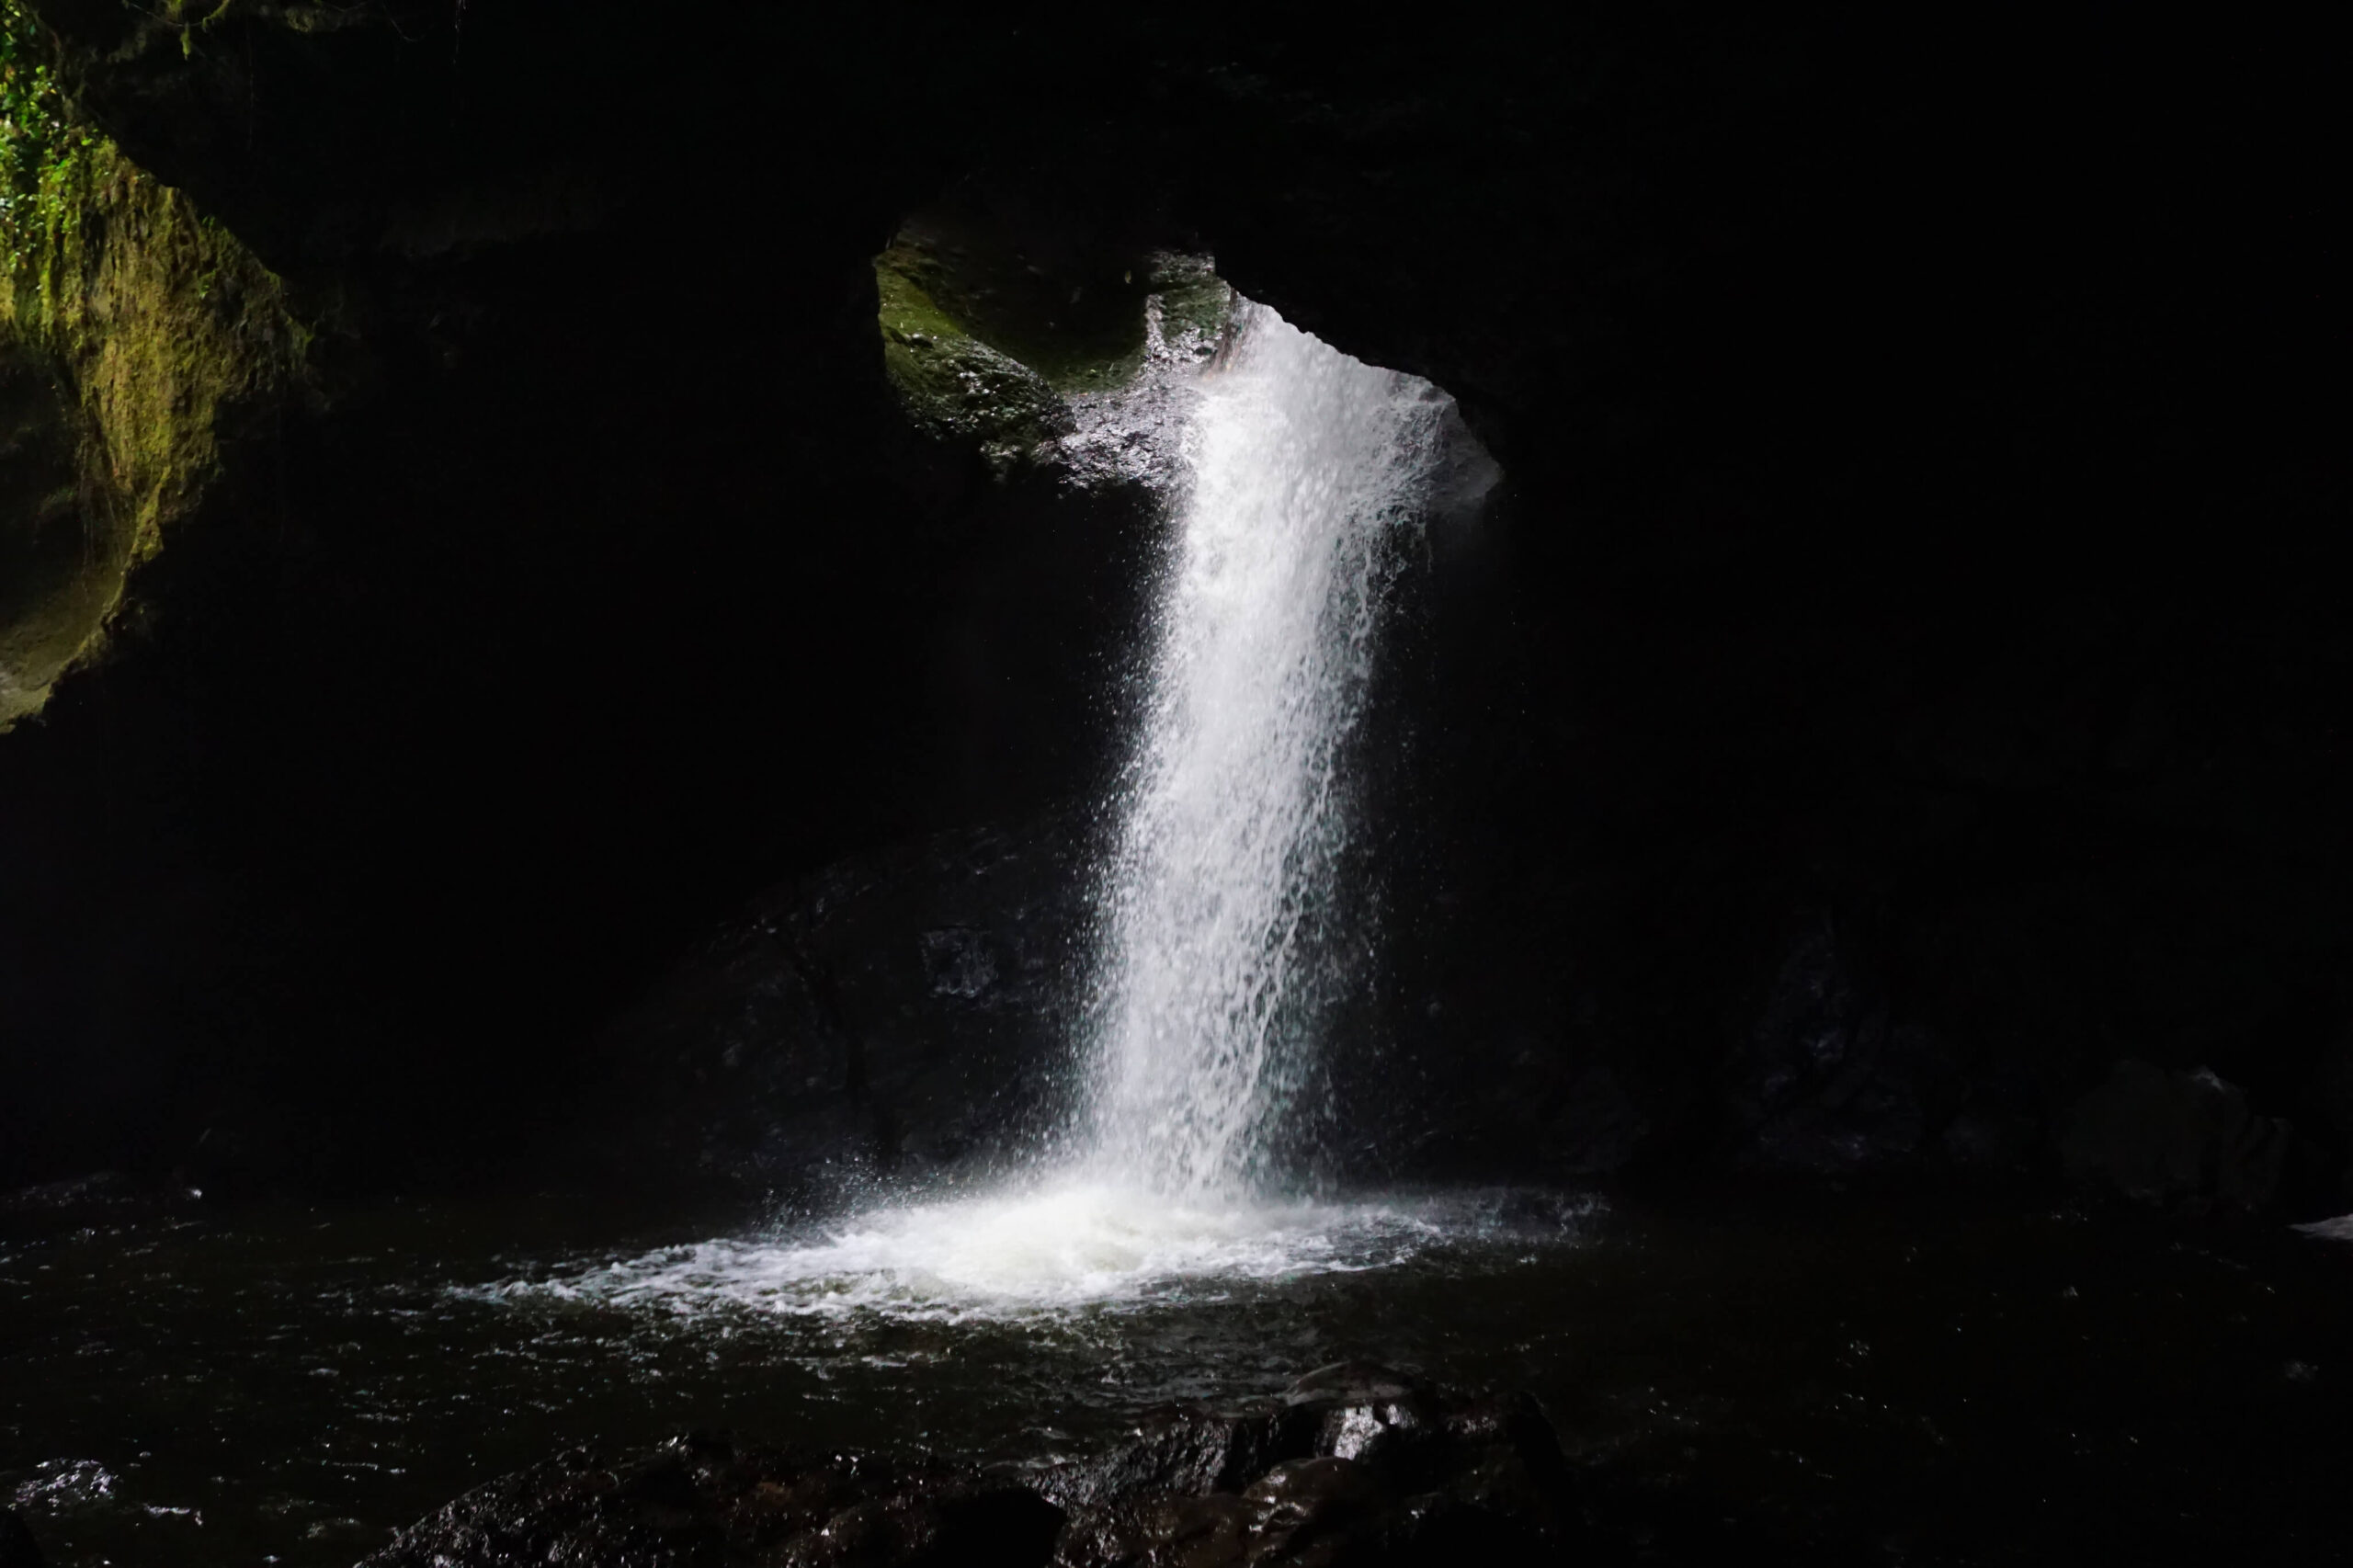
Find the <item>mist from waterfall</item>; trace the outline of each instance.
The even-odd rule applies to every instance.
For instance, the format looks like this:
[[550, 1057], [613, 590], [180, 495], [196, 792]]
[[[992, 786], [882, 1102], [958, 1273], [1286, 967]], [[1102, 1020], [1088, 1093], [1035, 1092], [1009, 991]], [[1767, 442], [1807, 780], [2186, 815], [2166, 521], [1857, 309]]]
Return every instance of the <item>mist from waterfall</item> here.
[[1340, 884], [1353, 818], [1347, 760], [1365, 707], [1390, 589], [1440, 448], [1449, 401], [1425, 381], [1357, 362], [1258, 305], [1242, 304], [1224, 363], [1207, 383], [1187, 442], [1189, 477], [1152, 629], [1154, 646], [1142, 726], [1120, 799], [1118, 847], [1106, 869], [1095, 987], [1089, 1012], [1085, 1158], [1098, 1175], [1192, 1200], [1260, 1191], [1275, 1176], [1286, 1135], [1313, 1119], [1324, 1019], [1347, 972], [1340, 956], [1360, 947], [1362, 910]]

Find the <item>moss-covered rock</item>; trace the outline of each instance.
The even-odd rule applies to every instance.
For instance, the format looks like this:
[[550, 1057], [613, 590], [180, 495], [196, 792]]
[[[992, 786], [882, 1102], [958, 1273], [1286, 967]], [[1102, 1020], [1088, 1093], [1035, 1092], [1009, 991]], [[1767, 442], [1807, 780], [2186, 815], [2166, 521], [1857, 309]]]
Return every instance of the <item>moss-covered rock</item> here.
[[1099, 404], [1127, 396], [1152, 370], [1209, 358], [1230, 320], [1233, 294], [1204, 256], [1125, 245], [1065, 244], [1058, 248], [1022, 236], [1023, 226], [1001, 214], [924, 214], [909, 221], [875, 263], [886, 369], [912, 424], [932, 439], [976, 449], [995, 473], [1052, 460], [1051, 444], [1099, 421]]
[[888, 319], [894, 293], [914, 292], [947, 324], [1032, 369], [1057, 392], [1066, 395], [1113, 388], [1133, 379], [1145, 353], [1144, 301], [1152, 288], [1147, 262], [1126, 245], [1074, 239], [1069, 221], [1048, 222], [1024, 212], [1001, 210], [969, 194], [960, 202], [908, 219], [877, 263]]
[[1177, 252], [1156, 252], [1147, 259], [1146, 285], [1150, 292], [1149, 305], [1163, 347], [1181, 357], [1207, 358], [1222, 341], [1232, 324], [1236, 298], [1233, 287], [1217, 276], [1210, 257]]
[[52, 361], [31, 346], [0, 341], [0, 725], [37, 702], [40, 687], [79, 648], [95, 619], [90, 600], [95, 574], [89, 571], [79, 463], [84, 438], [79, 409], [66, 394]]
[[39, 35], [14, 4], [0, 6], [7, 89], [0, 97], [5, 206], [0, 206], [0, 728], [39, 709], [60, 675], [93, 655], [137, 565], [161, 547], [166, 528], [191, 511], [218, 470], [225, 426], [235, 410], [286, 384], [302, 359], [308, 337], [289, 311], [282, 284], [237, 239], [78, 120], [38, 59]]
[[1051, 383], [1035, 370], [974, 335], [892, 264], [895, 249], [876, 263], [885, 361], [892, 384], [912, 421], [927, 436], [946, 441], [974, 444], [994, 454], [1010, 456], [1072, 429], [1071, 409]]

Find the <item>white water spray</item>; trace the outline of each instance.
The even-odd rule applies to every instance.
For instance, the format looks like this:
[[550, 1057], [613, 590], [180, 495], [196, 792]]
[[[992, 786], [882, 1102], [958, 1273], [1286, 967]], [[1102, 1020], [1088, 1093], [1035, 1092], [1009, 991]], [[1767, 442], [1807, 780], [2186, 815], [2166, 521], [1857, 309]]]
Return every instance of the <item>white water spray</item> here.
[[1449, 402], [1426, 381], [1358, 363], [1257, 306], [1243, 305], [1228, 361], [1206, 390], [1188, 442], [1190, 481], [1156, 620], [1149, 699], [1108, 881], [1092, 1031], [1089, 1161], [1098, 1174], [1192, 1199], [1253, 1191], [1270, 1177], [1286, 1125], [1313, 1091], [1321, 1021], [1342, 975], [1334, 956], [1350, 938], [1338, 875], [1350, 828], [1347, 747], [1363, 710], [1390, 582], [1439, 448]]

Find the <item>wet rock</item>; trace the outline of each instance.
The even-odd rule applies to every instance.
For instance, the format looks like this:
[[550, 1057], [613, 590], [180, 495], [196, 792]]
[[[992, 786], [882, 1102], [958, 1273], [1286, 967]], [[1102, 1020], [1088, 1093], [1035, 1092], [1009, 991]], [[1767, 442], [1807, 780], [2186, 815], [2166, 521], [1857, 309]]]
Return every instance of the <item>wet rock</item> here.
[[710, 1565], [870, 1565], [874, 1568], [1028, 1568], [1047, 1562], [1062, 1523], [1061, 1512], [1026, 1488], [988, 1484], [972, 1472], [931, 1460], [895, 1465], [859, 1457], [792, 1455], [699, 1437], [676, 1438], [654, 1449], [620, 1456], [579, 1448], [479, 1488], [401, 1532], [392, 1544], [366, 1560], [366, 1568], [499, 1568], [517, 1562]]
[[1053, 1562], [1057, 1568], [1116, 1563], [1120, 1568], [1215, 1568], [1249, 1563], [1261, 1515], [1258, 1507], [1233, 1492], [1195, 1495], [1160, 1492], [1076, 1515], [1060, 1541]]
[[1313, 1371], [1277, 1397], [1222, 1411], [1199, 1405], [1170, 1409], [1145, 1422], [1129, 1445], [1049, 1475], [1041, 1488], [1072, 1512], [1056, 1560], [1063, 1568], [1264, 1563], [1453, 1562], [1476, 1551], [1496, 1561], [1534, 1562], [1566, 1547], [1571, 1536], [1571, 1482], [1557, 1437], [1535, 1403], [1524, 1396], [1479, 1400], [1449, 1395], [1409, 1376], [1370, 1363], [1344, 1363]]
[[96, 1460], [61, 1459], [41, 1461], [13, 1488], [13, 1500], [18, 1506], [32, 1508], [40, 1513], [68, 1512], [105, 1504], [115, 1496], [119, 1478]]
[[0, 1568], [44, 1568], [44, 1559], [29, 1530], [12, 1509], [0, 1508]]
[[1305, 1375], [1281, 1396], [1288, 1413], [1313, 1413], [1317, 1418], [1313, 1448], [1316, 1454], [1381, 1466], [1385, 1471], [1402, 1471], [1445, 1432], [1439, 1401], [1427, 1386], [1388, 1369], [1369, 1363], [1339, 1363]]
[[1416, 1564], [1547, 1562], [1573, 1543], [1571, 1483], [1556, 1436], [1527, 1397], [1464, 1398], [1371, 1363], [1346, 1363], [1313, 1371], [1281, 1393], [1222, 1411], [1202, 1404], [1168, 1409], [1146, 1420], [1128, 1444], [1017, 1484], [935, 1460], [892, 1461], [852, 1454], [793, 1454], [696, 1435], [629, 1454], [579, 1448], [480, 1487], [404, 1530], [362, 1568], [497, 1568], [522, 1562], [785, 1568], [858, 1564], [877, 1568], [1006, 1568], [1053, 1562], [1060, 1568], [1218, 1568], [1226, 1564]]
[[1249, 1480], [1287, 1459], [1313, 1455], [1323, 1415], [1316, 1409], [1297, 1409], [1269, 1399], [1226, 1409], [1201, 1404], [1168, 1408], [1143, 1423], [1128, 1444], [1107, 1454], [1063, 1468], [1047, 1484], [1049, 1494], [1067, 1506], [1113, 1505], [1135, 1498], [1239, 1492]]
[[1182, 424], [1199, 376], [1225, 338], [1234, 297], [1205, 256], [1142, 250], [1071, 211], [1047, 221], [1025, 203], [1002, 209], [986, 189], [969, 184], [929, 210], [911, 215], [875, 264], [886, 368], [912, 426], [936, 450], [974, 453], [1000, 486], [1022, 474], [1046, 474], [1064, 494], [1130, 488], [1162, 498], [1178, 483]]
[[2254, 1113], [2244, 1091], [2202, 1068], [2190, 1072], [2170, 1071], [2138, 1060], [2119, 1061], [2108, 1080], [2075, 1104], [2061, 1133], [2061, 1153], [2066, 1171], [2074, 1180], [2108, 1186], [2128, 1197], [2149, 1201], [2214, 1204], [2253, 1212], [2271, 1203], [2287, 1171], [2294, 1132], [2285, 1120]]
[[1343, 1456], [1323, 1456], [1280, 1464], [1250, 1484], [1242, 1498], [1256, 1509], [1260, 1559], [1306, 1561], [1311, 1551], [1327, 1558], [1339, 1551], [1351, 1537], [1362, 1538], [1383, 1509], [1383, 1493], [1370, 1465]]
[[1009, 452], [1024, 451], [1075, 427], [1069, 408], [1043, 379], [1018, 361], [978, 341], [938, 331], [903, 329], [888, 338], [889, 362], [912, 421], [940, 441], [1002, 447]]

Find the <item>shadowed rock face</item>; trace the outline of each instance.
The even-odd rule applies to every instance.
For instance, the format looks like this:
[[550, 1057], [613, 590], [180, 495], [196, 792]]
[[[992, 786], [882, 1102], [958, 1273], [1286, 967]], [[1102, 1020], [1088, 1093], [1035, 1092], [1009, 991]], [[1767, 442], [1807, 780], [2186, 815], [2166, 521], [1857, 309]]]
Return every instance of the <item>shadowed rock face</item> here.
[[1076, 822], [1048, 818], [1023, 830], [952, 834], [890, 853], [857, 858], [767, 892], [601, 1037], [573, 1157], [621, 1181], [696, 1184], [824, 1207], [843, 1187], [878, 1177], [918, 1179], [953, 1168], [1012, 1163], [1051, 1124], [1070, 1062], [1073, 996], [1066, 974], [1087, 941], [1086, 835]]
[[[1045, 30], [870, 8], [726, 7], [686, 20], [617, 3], [229, 6], [199, 28], [106, 0], [39, 0], [80, 105], [138, 163], [275, 269], [311, 338], [302, 396], [278, 400], [135, 588], [138, 632], [0, 748], [0, 1029], [20, 1092], [0, 1105], [0, 1183], [120, 1165], [219, 1187], [467, 1182], [517, 1159], [584, 1093], [581, 1049], [746, 897], [942, 831], [1021, 823], [1098, 791], [1117, 743], [1117, 671], [1150, 552], [1137, 504], [915, 433], [887, 381], [874, 258], [951, 190], [1022, 234], [1024, 307], [1148, 275], [1105, 258], [1181, 251], [1350, 353], [1426, 375], [1454, 394], [1510, 478], [1490, 515], [1434, 539], [1372, 724], [1389, 965], [1364, 1000], [1360, 1165], [1379, 1173], [1579, 1175], [1642, 1166], [2043, 1168], [2055, 1120], [2122, 1052], [2245, 1085], [2253, 1115], [2302, 1112], [2347, 1011], [2346, 624], [2328, 590], [2337, 484], [2313, 400], [2320, 104], [2290, 41], [2241, 51], [2116, 29], [2009, 37], [1663, 10], [1415, 30], [1177, 28], [1120, 13]], [[988, 994], [979, 913], [889, 937], [943, 1013]], [[53, 421], [36, 397], [0, 552], [53, 540]]]

